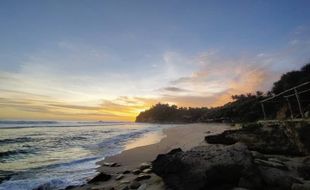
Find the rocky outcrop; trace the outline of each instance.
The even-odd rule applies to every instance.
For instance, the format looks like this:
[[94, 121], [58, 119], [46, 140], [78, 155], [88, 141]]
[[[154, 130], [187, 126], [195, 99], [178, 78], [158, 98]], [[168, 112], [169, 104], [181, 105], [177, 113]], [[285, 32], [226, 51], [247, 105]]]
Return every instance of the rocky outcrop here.
[[102, 172], [103, 173], [100, 173], [89, 181], [88, 183], [90, 183], [101, 182], [110, 180], [112, 176], [108, 174], [106, 174]]
[[158, 156], [153, 162], [153, 170], [157, 175], [161, 176], [167, 185], [168, 186], [173, 189], [183, 190], [188, 189], [211, 189], [215, 187], [221, 186], [221, 188], [232, 188], [239, 185], [238, 184], [241, 178], [248, 184], [258, 186], [261, 184], [260, 179], [255, 176], [256, 170], [253, 166], [252, 162], [253, 162], [251, 153], [245, 145], [239, 143], [228, 146], [219, 145], [203, 146], [196, 147], [189, 151], [185, 152], [179, 150], [175, 150], [167, 154]]
[[212, 144], [222, 144], [229, 145], [233, 144], [237, 142], [241, 142], [246, 144], [250, 150], [254, 150], [262, 153], [269, 154], [280, 154], [285, 155], [300, 156], [307, 155], [310, 151], [310, 138], [308, 138], [310, 134], [310, 124], [304, 123], [302, 122], [298, 123], [284, 122], [280, 124], [264, 125], [260, 124], [256, 124], [248, 125], [239, 130], [228, 130], [221, 134], [217, 135], [206, 136], [205, 139], [207, 143]]
[[310, 156], [307, 156], [309, 151], [309, 139], [305, 138], [309, 133], [310, 125], [299, 124], [294, 127], [290, 125], [278, 125], [272, 126], [252, 125], [239, 130], [227, 131], [221, 134], [206, 137], [206, 141], [213, 144], [199, 146], [185, 152], [180, 149], [175, 149], [166, 154], [159, 155], [152, 163], [152, 170], [163, 179], [168, 188], [175, 190], [184, 190], [188, 189], [195, 190], [203, 190], [201, 189], [216, 190], [246, 189], [255, 190], [263, 189], [274, 190], [309, 189], [310, 171]]

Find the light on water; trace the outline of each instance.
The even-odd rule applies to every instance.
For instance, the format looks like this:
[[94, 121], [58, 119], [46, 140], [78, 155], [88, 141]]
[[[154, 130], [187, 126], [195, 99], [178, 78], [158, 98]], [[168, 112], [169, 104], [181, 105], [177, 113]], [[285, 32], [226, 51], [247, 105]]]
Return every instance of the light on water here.
[[0, 124], [0, 155], [0, 178], [8, 177], [0, 185], [0, 190], [15, 189], [31, 189], [43, 184], [49, 184], [54, 189], [63, 188], [69, 185], [78, 185], [85, 182], [90, 177], [95, 175], [96, 162], [103, 159], [104, 157], [116, 154], [123, 150], [158, 142], [164, 136], [159, 130], [173, 125], [161, 125], [127, 123], [81, 122], [30, 122], [26, 123], [18, 122], [14, 124], [14, 122], [7, 123], [5, 122]]

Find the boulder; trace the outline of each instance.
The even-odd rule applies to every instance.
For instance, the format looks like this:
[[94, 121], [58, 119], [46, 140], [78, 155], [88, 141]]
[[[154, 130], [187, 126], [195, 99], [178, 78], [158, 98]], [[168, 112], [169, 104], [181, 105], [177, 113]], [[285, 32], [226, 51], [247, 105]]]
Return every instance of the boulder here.
[[147, 190], [147, 184], [143, 184], [137, 189], [140, 190]]
[[121, 179], [120, 184], [129, 184], [131, 182], [128, 180], [122, 180]]
[[148, 174], [152, 172], [152, 169], [148, 168], [146, 169], [145, 169], [141, 172], [145, 173], [149, 173]]
[[149, 179], [152, 177], [150, 175], [140, 174], [139, 176], [134, 179], [137, 181], [141, 181], [144, 180]]
[[103, 173], [100, 173], [88, 182], [89, 183], [101, 182], [110, 180], [112, 176], [108, 174], [106, 174], [102, 172]]
[[125, 177], [124, 176], [124, 175], [120, 174], [121, 175], [117, 175], [115, 178], [116, 180], [120, 180]]
[[139, 169], [142, 170], [146, 169], [151, 167], [151, 163], [144, 163], [140, 164], [140, 165]]
[[132, 189], [138, 189], [141, 185], [139, 182], [135, 181], [134, 181], [130, 183], [129, 188]]
[[141, 173], [141, 170], [140, 169], [136, 169], [131, 172], [135, 175], [137, 175]]
[[121, 173], [125, 174], [129, 174], [131, 172], [128, 170], [126, 170]]
[[103, 166], [110, 167], [117, 167], [122, 166], [120, 164], [112, 162], [111, 163], [109, 162], [105, 162], [104, 161]]
[[251, 189], [260, 188], [260, 179], [258, 179], [256, 174], [257, 172], [254, 167], [251, 153], [246, 146], [240, 143], [237, 143], [229, 146], [219, 145], [198, 146], [190, 150], [191, 151], [184, 152], [180, 149], [173, 150], [167, 154], [160, 155], [152, 162], [153, 172], [162, 177], [167, 186], [173, 189], [184, 190], [188, 189], [195, 190], [212, 188], [215, 186], [220, 186], [224, 188], [230, 189], [238, 186], [239, 180], [242, 177], [246, 179], [251, 185]]

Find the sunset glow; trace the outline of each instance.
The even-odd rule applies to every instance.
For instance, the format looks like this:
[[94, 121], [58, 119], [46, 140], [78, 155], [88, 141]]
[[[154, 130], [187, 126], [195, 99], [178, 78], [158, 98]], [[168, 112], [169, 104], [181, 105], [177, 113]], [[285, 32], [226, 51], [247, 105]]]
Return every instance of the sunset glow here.
[[[0, 39], [0, 119], [85, 120], [133, 121], [138, 113], [159, 102], [189, 107], [218, 106], [231, 101], [231, 95], [269, 89], [274, 81], [284, 72], [298, 68], [309, 60], [310, 47], [309, 8], [293, 2], [283, 3], [282, 9], [273, 10], [277, 5], [276, 1], [242, 1], [241, 6], [235, 6], [235, 2], [228, 1], [220, 7], [210, 1], [202, 1], [198, 3], [189, 3], [189, 1], [155, 1], [151, 3], [147, 1], [92, 1], [85, 6], [85, 1], [76, 1], [72, 3], [60, 1], [47, 1], [33, 5], [26, 2], [13, 3], [4, 0], [0, 4], [0, 18], [5, 21], [1, 22]], [[287, 14], [287, 9], [291, 9], [291, 14]]]

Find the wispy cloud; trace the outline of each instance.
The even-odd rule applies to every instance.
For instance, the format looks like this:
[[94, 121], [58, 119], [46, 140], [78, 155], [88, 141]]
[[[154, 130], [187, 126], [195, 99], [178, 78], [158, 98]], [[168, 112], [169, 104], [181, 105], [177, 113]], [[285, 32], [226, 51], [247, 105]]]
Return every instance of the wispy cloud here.
[[12, 71], [6, 70], [0, 70], [0, 118], [32, 118], [104, 120], [133, 120], [139, 112], [158, 102], [176, 104], [180, 106], [214, 106], [221, 105], [231, 100], [231, 95], [252, 92], [259, 90], [265, 91], [269, 89], [274, 81], [278, 79], [284, 72], [301, 67], [301, 65], [309, 61], [310, 45], [309, 36], [305, 34], [306, 28], [302, 28], [292, 33], [292, 37], [282, 49], [272, 51], [245, 53], [231, 56], [220, 50], [211, 50], [193, 54], [183, 54], [177, 51], [163, 51], [159, 55], [147, 57], [143, 62], [150, 63], [142, 68], [135, 69], [130, 63], [122, 65], [127, 68], [120, 68], [114, 65], [128, 60], [112, 54], [103, 48], [65, 42], [56, 43], [55, 49], [35, 52], [20, 62], [19, 67]]

